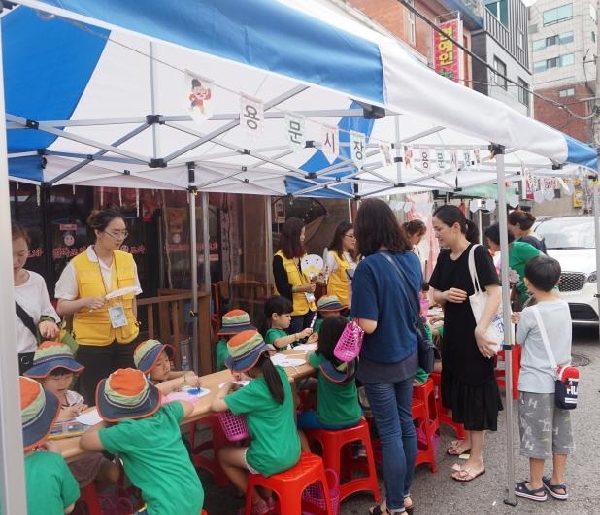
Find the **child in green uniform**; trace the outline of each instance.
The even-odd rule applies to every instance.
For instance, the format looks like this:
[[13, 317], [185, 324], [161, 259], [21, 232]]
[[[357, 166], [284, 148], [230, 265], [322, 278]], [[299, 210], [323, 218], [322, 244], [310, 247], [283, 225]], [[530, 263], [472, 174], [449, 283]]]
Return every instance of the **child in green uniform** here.
[[57, 396], [44, 390], [40, 384], [31, 378], [19, 377], [19, 384], [22, 428], [27, 508], [27, 515], [59, 515], [71, 513], [80, 494], [79, 486], [61, 455], [52, 442], [47, 441], [50, 430], [60, 411], [60, 406]]
[[[305, 328], [301, 332], [290, 335], [286, 333], [291, 321], [291, 314], [293, 310], [290, 300], [280, 295], [273, 295], [266, 301], [264, 311], [267, 328], [264, 337], [264, 341], [268, 344], [272, 345], [279, 351], [288, 349], [304, 338], [309, 338], [313, 333], [313, 328]], [[316, 335], [311, 342], [316, 341]]]
[[216, 361], [217, 371], [226, 369], [225, 360], [229, 355], [227, 349], [227, 340], [232, 336], [246, 330], [257, 330], [250, 322], [250, 315], [245, 311], [237, 309], [228, 312], [223, 315], [221, 328], [218, 330], [217, 335], [220, 338], [216, 346]]
[[[244, 373], [252, 379], [249, 384], [232, 392], [233, 382], [228, 382], [222, 385], [212, 403], [212, 410], [219, 413], [229, 409], [234, 415], [246, 415], [251, 440], [249, 447], [226, 447], [220, 450], [218, 455], [219, 461], [225, 473], [240, 491], [247, 491], [249, 473], [259, 473], [268, 476], [285, 471], [296, 464], [300, 456], [300, 442], [294, 418], [294, 402], [291, 388], [284, 369], [273, 364], [269, 357], [269, 347], [258, 332], [249, 330], [234, 336], [228, 342], [229, 356], [226, 363], [232, 373]], [[272, 498], [263, 499], [257, 491], [252, 491], [252, 515], [260, 515], [270, 512]]]
[[319, 333], [323, 320], [329, 317], [337, 317], [341, 315], [341, 312], [347, 309], [343, 306], [337, 295], [327, 295], [319, 298], [317, 302], [317, 310], [319, 317], [316, 322], [313, 330], [317, 333]]
[[146, 506], [138, 512], [150, 515], [198, 515], [202, 509], [204, 493], [201, 483], [182, 442], [180, 424], [183, 418], [191, 414], [193, 408], [191, 404], [181, 401], [161, 405], [161, 395], [158, 389], [150, 383], [142, 371], [129, 368], [119, 369], [98, 384], [96, 391], [96, 406], [103, 420], [82, 434], [80, 445], [85, 450], [106, 450], [112, 453], [118, 453], [123, 463], [125, 473], [133, 484], [141, 489]]
[[317, 410], [301, 412], [298, 416], [298, 429], [340, 429], [350, 427], [356, 424], [360, 419], [362, 411], [358, 402], [356, 384], [354, 379], [358, 360], [356, 358], [348, 363], [342, 362], [334, 356], [333, 351], [347, 323], [346, 319], [338, 315], [324, 319], [320, 329], [317, 351], [308, 355], [308, 362], [317, 369]]
[[157, 340], [151, 339], [143, 342], [138, 345], [134, 352], [134, 361], [136, 368], [146, 374], [148, 378], [160, 391], [162, 395], [167, 395], [175, 391], [180, 391], [186, 387], [193, 388], [201, 388], [201, 381], [194, 371], [176, 371], [171, 369], [171, 360], [173, 356], [173, 347], [169, 345], [163, 344]]

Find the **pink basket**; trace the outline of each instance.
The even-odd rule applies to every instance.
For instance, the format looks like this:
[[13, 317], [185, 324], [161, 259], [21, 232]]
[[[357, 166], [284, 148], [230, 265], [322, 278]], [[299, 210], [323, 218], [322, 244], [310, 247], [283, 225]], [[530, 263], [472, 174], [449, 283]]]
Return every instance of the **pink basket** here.
[[[339, 484], [337, 475], [333, 469], [326, 469], [325, 473], [327, 480], [327, 484], [329, 491], [331, 510], [334, 515], [338, 514], [340, 495]], [[323, 489], [321, 482], [315, 482], [306, 487], [302, 495], [303, 500], [315, 505], [322, 510], [326, 510], [325, 499]], [[313, 515], [313, 512], [303, 511], [303, 515]]]
[[231, 411], [227, 410], [227, 411], [219, 413], [218, 419], [226, 439], [232, 442], [243, 440], [249, 437], [249, 432], [245, 416], [234, 415]]
[[[418, 449], [423, 450], [428, 449], [428, 443], [426, 434], [425, 429], [425, 419], [421, 419], [417, 428], [416, 427]], [[434, 455], [436, 454], [439, 446], [439, 441], [440, 437], [438, 433], [433, 432], [432, 440], [432, 448]], [[434, 423], [434, 421], [430, 419], [427, 422], [431, 429], [433, 431]]]
[[345, 362], [351, 361], [358, 356], [361, 348], [364, 335], [364, 332], [353, 319], [347, 323], [334, 349], [334, 356]]

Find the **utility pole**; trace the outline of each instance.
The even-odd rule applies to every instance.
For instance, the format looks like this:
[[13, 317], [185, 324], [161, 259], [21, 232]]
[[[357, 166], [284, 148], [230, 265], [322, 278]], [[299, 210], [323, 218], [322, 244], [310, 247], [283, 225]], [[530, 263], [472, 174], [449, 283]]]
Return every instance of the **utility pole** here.
[[595, 66], [596, 70], [595, 79], [594, 105], [593, 110], [593, 143], [596, 149], [600, 149], [600, 16], [598, 11], [599, 5], [597, 1], [596, 6], [596, 26], [595, 31], [596, 47]]

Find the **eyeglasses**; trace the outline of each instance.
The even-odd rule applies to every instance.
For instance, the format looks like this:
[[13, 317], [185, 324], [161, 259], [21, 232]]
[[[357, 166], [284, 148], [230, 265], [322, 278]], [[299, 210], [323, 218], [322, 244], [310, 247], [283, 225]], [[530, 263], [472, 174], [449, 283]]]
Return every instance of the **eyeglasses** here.
[[108, 234], [110, 236], [115, 239], [124, 239], [128, 237], [129, 233], [127, 230], [120, 231], [116, 231], [113, 233], [110, 232], [105, 230], [104, 233]]
[[343, 236], [349, 238], [353, 240], [355, 240], [356, 239], [354, 235], [347, 234]]

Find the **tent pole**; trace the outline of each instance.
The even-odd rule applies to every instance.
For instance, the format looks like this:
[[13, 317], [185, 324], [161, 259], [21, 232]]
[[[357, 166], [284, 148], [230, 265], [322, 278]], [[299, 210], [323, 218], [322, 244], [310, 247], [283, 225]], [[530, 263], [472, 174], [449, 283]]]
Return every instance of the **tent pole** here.
[[273, 221], [272, 196], [265, 196], [265, 209], [266, 231], [265, 245], [266, 245], [265, 253], [266, 259], [266, 266], [265, 273], [267, 289], [267, 296], [270, 296], [273, 289], [272, 271], [273, 253]]
[[197, 249], [196, 226], [196, 200], [197, 190], [195, 184], [195, 162], [187, 162], [188, 172], [188, 185], [190, 236], [191, 295], [192, 293], [191, 303], [192, 333], [192, 345], [189, 347], [192, 352], [192, 368], [195, 373], [199, 373], [199, 362], [198, 358], [199, 354], [198, 335], [198, 292], [197, 269]]
[[[595, 178], [593, 193], [593, 211], [595, 228], [596, 256], [596, 271], [600, 270], [600, 245], [598, 244], [600, 241], [600, 186], [598, 177]], [[596, 280], [597, 288], [596, 296], [598, 303], [598, 308], [600, 313], [600, 284]]]
[[498, 214], [500, 230], [501, 268], [502, 299], [503, 321], [505, 329], [504, 333], [505, 371], [506, 393], [506, 427], [507, 443], [506, 447], [507, 459], [507, 496], [504, 500], [505, 504], [516, 506], [517, 502], [514, 489], [515, 479], [513, 441], [514, 416], [513, 412], [512, 361], [513, 344], [512, 336], [509, 271], [509, 256], [508, 233], [506, 204], [504, 146], [491, 145], [490, 149], [496, 156], [498, 200]]
[[[14, 393], [19, 391], [16, 345], [3, 345], [3, 357], [0, 362], [0, 511], [5, 514], [17, 514], [26, 513], [24, 468], [21, 427], [19, 423], [21, 419], [19, 396]], [[9, 271], [12, 266], [11, 252], [12, 244], [10, 221], [10, 194], [8, 176], [8, 162], [5, 118], [3, 114], [0, 118], [0, 246], [4, 251], [0, 253], [0, 266], [3, 271]], [[0, 325], [3, 329], [3, 337], [7, 343], [16, 341], [13, 275], [4, 272], [0, 277], [0, 288], [4, 292], [4, 300], [0, 309]], [[0, 112], [5, 114], [2, 38], [0, 33]]]

